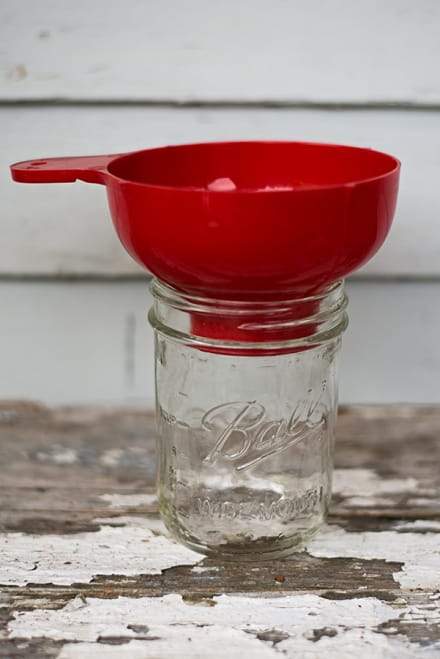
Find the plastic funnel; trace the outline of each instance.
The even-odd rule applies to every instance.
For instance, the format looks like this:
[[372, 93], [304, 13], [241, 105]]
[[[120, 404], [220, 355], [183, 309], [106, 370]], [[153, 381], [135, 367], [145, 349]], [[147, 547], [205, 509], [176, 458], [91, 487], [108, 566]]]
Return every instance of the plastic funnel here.
[[[146, 150], [123, 155], [33, 160], [11, 165], [13, 180], [31, 183], [66, 182], [80, 180], [106, 185], [113, 221], [123, 245], [135, 259], [162, 280], [180, 290], [216, 297], [245, 299], [304, 294], [318, 290], [360, 267], [378, 250], [388, 233], [395, 209], [399, 175], [399, 162], [392, 156], [368, 149], [334, 145], [290, 142], [234, 142], [187, 145]], [[211, 184], [219, 179], [232, 181], [235, 188], [217, 189]]]
[[[327, 144], [292, 142], [231, 142], [185, 145], [150, 149], [126, 154], [32, 160], [11, 165], [13, 180], [30, 183], [73, 182], [77, 180], [105, 184], [114, 225], [121, 241], [132, 257], [165, 283], [183, 292], [208, 298], [249, 301], [293, 298], [314, 295], [366, 263], [382, 245], [391, 225], [397, 198], [400, 164], [395, 157], [369, 149]], [[204, 315], [204, 335], [222, 335], [228, 328], [216, 318]]]

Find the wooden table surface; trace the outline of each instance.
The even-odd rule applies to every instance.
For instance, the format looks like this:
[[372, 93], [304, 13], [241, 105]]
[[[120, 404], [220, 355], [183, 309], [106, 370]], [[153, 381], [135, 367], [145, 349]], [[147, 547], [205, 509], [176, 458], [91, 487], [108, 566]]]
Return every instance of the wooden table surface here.
[[0, 657], [123, 658], [236, 658], [317, 657], [321, 658], [440, 657], [440, 407], [342, 407], [339, 418], [333, 503], [328, 525], [305, 551], [287, 560], [256, 564], [221, 564], [205, 558], [169, 540], [158, 517], [154, 486], [154, 419], [137, 410], [106, 408], [47, 408], [33, 403], [0, 403], [0, 589]]

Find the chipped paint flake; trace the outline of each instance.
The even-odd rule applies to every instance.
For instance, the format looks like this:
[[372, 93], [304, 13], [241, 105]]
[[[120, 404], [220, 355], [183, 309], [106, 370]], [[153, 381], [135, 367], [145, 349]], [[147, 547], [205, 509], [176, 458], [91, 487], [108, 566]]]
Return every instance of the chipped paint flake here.
[[334, 474], [333, 493], [342, 499], [341, 504], [346, 508], [384, 508], [395, 507], [396, 499], [404, 495], [412, 500], [414, 505], [416, 500], [427, 501], [422, 498], [413, 499], [412, 497], [422, 494], [426, 494], [426, 491], [422, 491], [417, 480], [413, 478], [385, 478], [370, 469], [359, 468], [335, 469]]
[[107, 502], [112, 509], [131, 508], [157, 505], [157, 496], [154, 494], [104, 494], [99, 496], [103, 501]]
[[[438, 493], [432, 496], [435, 498], [420, 497], [416, 497], [410, 496], [408, 499], [408, 506], [414, 506], [427, 508], [431, 509], [440, 509], [440, 501], [438, 498]], [[424, 490], [424, 494], [427, 494], [427, 490]]]
[[154, 520], [125, 517], [117, 520], [125, 526], [115, 527], [105, 525], [106, 521], [115, 523], [115, 520], [102, 520], [102, 525], [99, 531], [92, 533], [83, 533], [68, 535], [42, 535], [36, 536], [19, 533], [7, 533], [0, 536], [0, 583], [19, 586], [34, 583], [70, 584], [79, 582], [88, 583], [97, 575], [119, 574], [123, 575], [158, 574], [164, 569], [179, 565], [193, 565], [202, 559], [202, 556], [182, 546], [164, 535], [157, 532], [159, 521]]
[[108, 467], [114, 467], [118, 466], [124, 454], [124, 450], [120, 448], [112, 448], [114, 449], [109, 449], [104, 452], [100, 458], [100, 462], [104, 465]]
[[419, 484], [415, 478], [384, 478], [378, 475], [373, 470], [361, 468], [348, 468], [346, 469], [335, 469], [333, 480], [333, 492], [344, 497], [369, 497], [374, 499], [381, 496], [416, 492]]
[[358, 496], [354, 497], [349, 497], [344, 499], [343, 503], [344, 507], [353, 508], [388, 508], [394, 506], [394, 501], [391, 497]]
[[55, 444], [45, 451], [41, 450], [36, 453], [35, 457], [40, 462], [47, 462], [59, 465], [70, 465], [76, 463], [78, 459], [78, 452], [74, 449]]
[[327, 558], [346, 557], [365, 559], [382, 559], [392, 562], [400, 562], [404, 563], [402, 570], [393, 574], [395, 580], [404, 588], [427, 588], [433, 590], [440, 588], [440, 549], [438, 533], [427, 532], [423, 534], [410, 532], [403, 534], [397, 531], [368, 532], [358, 533], [348, 532], [332, 524], [324, 528], [307, 546], [307, 550], [311, 556]]
[[412, 521], [398, 522], [394, 524], [394, 530], [404, 531], [408, 532], [409, 531], [421, 532], [421, 533], [429, 531], [436, 531], [440, 532], [440, 521], [436, 520], [416, 520]]
[[281, 656], [269, 645], [261, 642], [257, 638], [236, 629], [213, 626], [198, 628], [194, 625], [160, 628], [162, 636], [153, 641], [139, 641], [135, 640], [119, 645], [105, 645], [102, 641], [98, 644], [90, 643], [67, 643], [62, 649], [57, 659], [180, 659], [184, 658], [203, 659], [240, 659], [248, 658], [257, 659], [274, 659]]
[[[121, 657], [140, 658], [151, 656], [170, 659], [184, 656], [222, 658], [226, 647], [228, 658], [241, 659], [245, 656], [261, 659], [272, 659], [282, 653], [289, 657], [353, 657], [369, 659], [373, 656], [395, 659], [404, 659], [415, 656], [414, 651], [404, 639], [388, 637], [375, 632], [378, 626], [397, 617], [396, 609], [374, 598], [331, 601], [311, 594], [271, 598], [260, 598], [222, 595], [215, 598], [216, 607], [188, 606], [179, 594], [172, 594], [161, 597], [102, 599], [90, 598], [74, 606], [69, 605], [60, 610], [36, 610], [17, 614], [8, 624], [10, 638], [28, 638], [44, 636], [56, 640], [76, 641], [64, 646], [59, 657], [63, 659], [79, 659], [85, 657], [117, 658]], [[149, 636], [157, 639], [149, 641], [134, 640], [136, 627], [147, 624]], [[128, 643], [116, 646], [105, 645], [106, 638], [116, 637], [126, 639]], [[276, 630], [281, 640], [275, 646], [264, 638], [271, 638], [270, 630]], [[320, 636], [316, 627], [330, 629], [331, 633]], [[99, 637], [102, 643], [94, 645]]]
[[[215, 607], [189, 606], [178, 594], [171, 594], [161, 597], [146, 597], [135, 599], [124, 597], [109, 599], [87, 598], [86, 605], [67, 610], [35, 610], [18, 614], [9, 624], [10, 637], [27, 637], [44, 636], [57, 640], [95, 641], [100, 636], [135, 636], [126, 625], [147, 624], [151, 635], [160, 635], [160, 627], [174, 625], [213, 625], [219, 627], [234, 627], [251, 634], [275, 627], [295, 637], [315, 628], [319, 617], [319, 626], [332, 627], [340, 630], [345, 627], [358, 627], [375, 626], [394, 618], [397, 613], [391, 606], [374, 598], [368, 598], [332, 601], [312, 594], [265, 598], [221, 595], [213, 598], [216, 603]], [[319, 616], [310, 616], [311, 612]]]
[[218, 566], [203, 566], [195, 565], [191, 570], [191, 572], [196, 573], [216, 572], [220, 571]]

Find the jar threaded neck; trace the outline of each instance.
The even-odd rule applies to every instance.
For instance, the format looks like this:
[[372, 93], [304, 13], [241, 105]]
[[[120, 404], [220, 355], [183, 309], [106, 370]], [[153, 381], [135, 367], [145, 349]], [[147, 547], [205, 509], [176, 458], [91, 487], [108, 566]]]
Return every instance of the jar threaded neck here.
[[222, 300], [198, 296], [176, 290], [155, 278], [150, 286], [155, 301], [149, 315], [150, 323], [156, 331], [175, 340], [214, 352], [230, 354], [263, 354], [304, 350], [337, 337], [346, 329], [348, 322], [346, 311], [348, 301], [344, 289], [344, 281], [336, 282], [321, 292], [305, 297], [292, 298], [270, 301], [252, 300], [248, 301]]

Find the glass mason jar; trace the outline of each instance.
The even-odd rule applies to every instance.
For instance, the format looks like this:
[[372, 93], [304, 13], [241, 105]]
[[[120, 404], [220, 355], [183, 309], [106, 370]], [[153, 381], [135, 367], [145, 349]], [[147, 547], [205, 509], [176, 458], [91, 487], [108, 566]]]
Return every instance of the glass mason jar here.
[[215, 300], [183, 294], [155, 279], [151, 285], [155, 303], [148, 316], [155, 332], [156, 386], [159, 467], [158, 484], [160, 511], [167, 528], [175, 538], [196, 551], [221, 558], [259, 560], [285, 556], [299, 550], [317, 531], [325, 519], [331, 493], [332, 460], [337, 402], [337, 364], [342, 332], [347, 327], [346, 298], [341, 281], [321, 293], [307, 298], [257, 302]]

